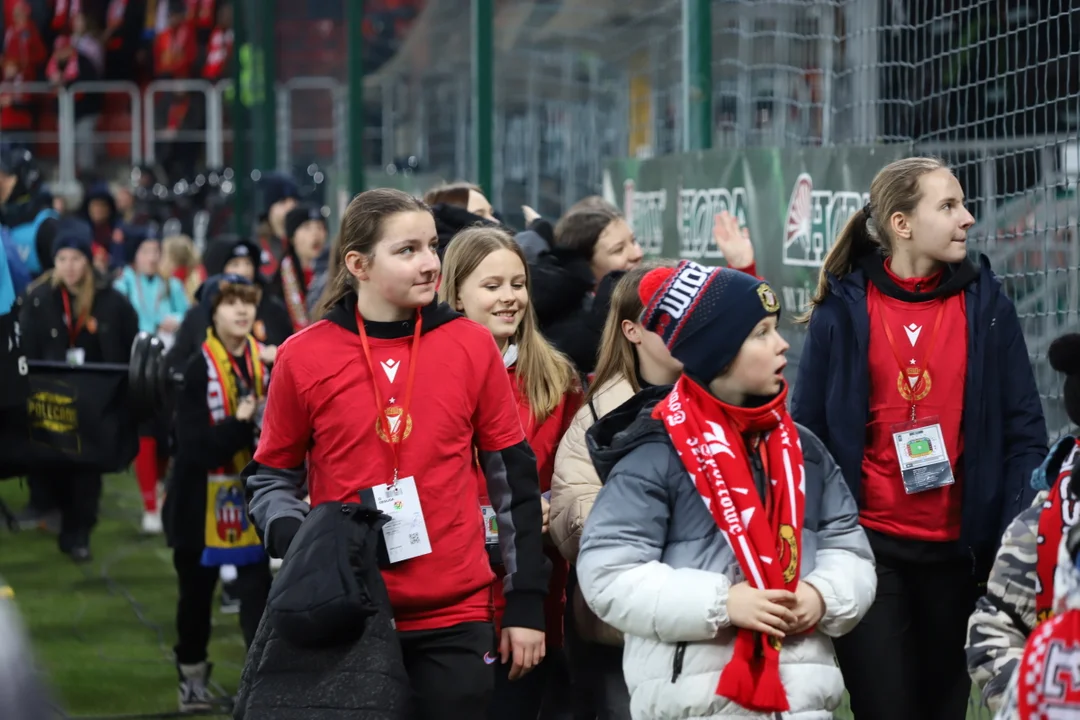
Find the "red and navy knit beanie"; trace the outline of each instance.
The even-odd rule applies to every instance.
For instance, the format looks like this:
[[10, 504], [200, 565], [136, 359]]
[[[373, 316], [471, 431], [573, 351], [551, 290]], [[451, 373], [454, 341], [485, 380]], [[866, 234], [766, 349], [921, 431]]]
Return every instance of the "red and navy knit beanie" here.
[[674, 358], [683, 364], [685, 373], [700, 382], [707, 383], [720, 374], [733, 362], [743, 343], [759, 322], [770, 315], [780, 315], [779, 299], [768, 283], [744, 272], [727, 268], [706, 267], [690, 261], [683, 261], [675, 268], [657, 268], [645, 275], [638, 288], [644, 307], [640, 320], [645, 329], [660, 335]]

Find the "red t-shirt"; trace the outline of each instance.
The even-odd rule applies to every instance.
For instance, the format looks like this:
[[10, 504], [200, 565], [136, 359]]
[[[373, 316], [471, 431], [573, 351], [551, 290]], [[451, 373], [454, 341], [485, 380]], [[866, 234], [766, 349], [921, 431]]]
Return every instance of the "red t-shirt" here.
[[417, 363], [412, 401], [399, 451], [401, 478], [414, 477], [433, 552], [392, 566], [382, 572], [400, 631], [444, 628], [463, 622], [492, 620], [491, 585], [494, 578], [485, 548], [482, 516], [475, 489], [484, 478], [474, 459], [474, 447], [494, 453], [524, 440], [513, 391], [494, 340], [488, 329], [458, 316], [423, 332], [416, 358], [409, 359], [413, 336], [391, 339], [369, 338], [375, 372], [372, 379], [359, 335], [324, 319], [291, 336], [278, 350], [256, 461], [272, 468], [294, 468], [308, 462], [308, 485], [313, 506], [327, 501], [356, 502], [358, 491], [392, 481], [393, 455], [378, 421], [372, 382], [376, 382], [386, 408], [402, 408], [411, 361]]
[[[536, 457], [541, 493], [549, 492], [556, 453], [560, 442], [584, 398], [580, 392], [567, 393], [552, 413], [540, 423], [535, 422], [515, 366], [508, 371], [518, 400], [517, 408], [526, 438]], [[562, 646], [562, 620], [565, 603], [565, 588], [568, 575], [568, 565], [556, 548], [545, 544], [545, 553], [552, 565], [548, 594], [545, 599], [545, 623], [547, 648], [557, 648]], [[503, 592], [503, 572], [497, 570], [493, 590], [496, 631], [500, 630], [505, 603]], [[490, 505], [486, 483], [481, 476], [478, 486], [479, 497], [481, 505]]]
[[[862, 473], [861, 523], [867, 527], [892, 536], [928, 541], [952, 541], [960, 537], [963, 474], [962, 455], [964, 450], [962, 426], [967, 360], [967, 320], [964, 293], [922, 303], [909, 303], [888, 297], [868, 282], [870, 405]], [[888, 321], [898, 354], [907, 362], [927, 367], [930, 380], [916, 390], [917, 420], [937, 416], [955, 480], [953, 485], [912, 494], [905, 493], [893, 438], [893, 426], [910, 420], [912, 394], [909, 380], [901, 373], [882, 323]], [[896, 285], [911, 292], [928, 292], [936, 287], [941, 277], [900, 279], [885, 268]], [[944, 311], [931, 358], [925, 357], [933, 335], [937, 315], [944, 302]]]

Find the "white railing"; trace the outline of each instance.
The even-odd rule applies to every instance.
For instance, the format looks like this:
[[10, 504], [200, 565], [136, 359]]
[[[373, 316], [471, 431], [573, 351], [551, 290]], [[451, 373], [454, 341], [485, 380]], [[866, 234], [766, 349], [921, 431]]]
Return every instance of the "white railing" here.
[[[234, 83], [229, 79], [214, 83], [200, 79], [155, 80], [142, 89], [133, 83], [122, 81], [100, 81], [80, 82], [64, 87], [42, 82], [28, 83], [0, 83], [0, 95], [17, 94], [29, 99], [35, 119], [40, 118], [43, 101], [56, 100], [56, 130], [42, 131], [36, 122], [33, 130], [10, 130], [0, 125], [0, 142], [24, 144], [32, 150], [45, 144], [56, 149], [39, 155], [56, 156], [55, 186], [72, 187], [77, 181], [75, 125], [77, 100], [86, 95], [126, 95], [129, 103], [130, 128], [114, 129], [100, 124], [94, 133], [92, 143], [101, 145], [123, 143], [130, 148], [128, 161], [133, 165], [156, 162], [163, 145], [175, 142], [194, 143], [205, 147], [205, 160], [208, 167], [225, 166], [225, 143], [234, 135], [225, 126], [225, 108]], [[282, 170], [290, 167], [294, 157], [293, 142], [312, 143], [331, 142], [336, 163], [344, 154], [348, 140], [345, 133], [347, 92], [342, 84], [330, 77], [296, 77], [278, 85], [275, 95], [278, 145], [276, 166]], [[322, 125], [313, 126], [309, 123], [294, 129], [294, 104], [303, 103], [294, 96], [327, 93], [332, 110]], [[168, 111], [162, 105], [178, 92], [194, 96], [188, 111], [199, 114], [198, 122], [167, 132]]]

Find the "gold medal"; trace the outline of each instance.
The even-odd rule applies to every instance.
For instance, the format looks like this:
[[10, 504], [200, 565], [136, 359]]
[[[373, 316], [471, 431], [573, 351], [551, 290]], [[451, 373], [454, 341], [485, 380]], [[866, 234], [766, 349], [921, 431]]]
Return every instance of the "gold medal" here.
[[[390, 431], [394, 438], [394, 443], [399, 443], [410, 435], [413, 426], [413, 422], [411, 416], [407, 417], [403, 431], [399, 431], [399, 426], [403, 412], [403, 408], [396, 406], [389, 406], [384, 411], [386, 419], [389, 421]], [[375, 424], [377, 433], [380, 439], [385, 442], [390, 442], [385, 430], [384, 425], [380, 418], [377, 418]]]
[[923, 370], [917, 366], [910, 366], [899, 373], [897, 381], [897, 389], [902, 398], [910, 402], [922, 401], [930, 392], [932, 383], [928, 370]]

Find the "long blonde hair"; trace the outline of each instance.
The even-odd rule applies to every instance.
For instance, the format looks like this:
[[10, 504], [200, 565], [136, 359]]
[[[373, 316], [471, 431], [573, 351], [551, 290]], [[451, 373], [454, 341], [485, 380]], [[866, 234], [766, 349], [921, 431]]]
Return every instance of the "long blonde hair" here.
[[622, 329], [623, 320], [637, 323], [643, 308], [638, 292], [639, 284], [650, 268], [638, 267], [627, 272], [618, 282], [612, 293], [611, 303], [602, 334], [594, 376], [585, 399], [586, 403], [592, 402], [599, 390], [620, 378], [625, 378], [631, 385], [635, 394], [642, 389], [638, 380], [636, 351], [633, 345], [625, 336]]
[[895, 161], [882, 168], [871, 182], [868, 205], [853, 214], [840, 232], [825, 258], [808, 312], [798, 318], [798, 322], [808, 322], [815, 307], [821, 304], [829, 294], [829, 275], [840, 278], [852, 273], [857, 259], [878, 249], [889, 255], [892, 248], [889, 232], [889, 219], [896, 213], [911, 214], [922, 199], [921, 176], [940, 169], [948, 169], [947, 164], [937, 157], [912, 157]]
[[[558, 407], [566, 393], [578, 387], [577, 376], [569, 359], [557, 350], [540, 334], [531, 302], [524, 310], [523, 318], [511, 340], [518, 348], [517, 373], [523, 382], [524, 394], [536, 423], [543, 422]], [[462, 284], [488, 255], [499, 250], [510, 250], [520, 259], [525, 272], [527, 292], [531, 293], [531, 279], [526, 259], [520, 247], [509, 234], [497, 227], [470, 227], [456, 234], [447, 247], [443, 262], [443, 271], [439, 295], [440, 300], [456, 306]]]

